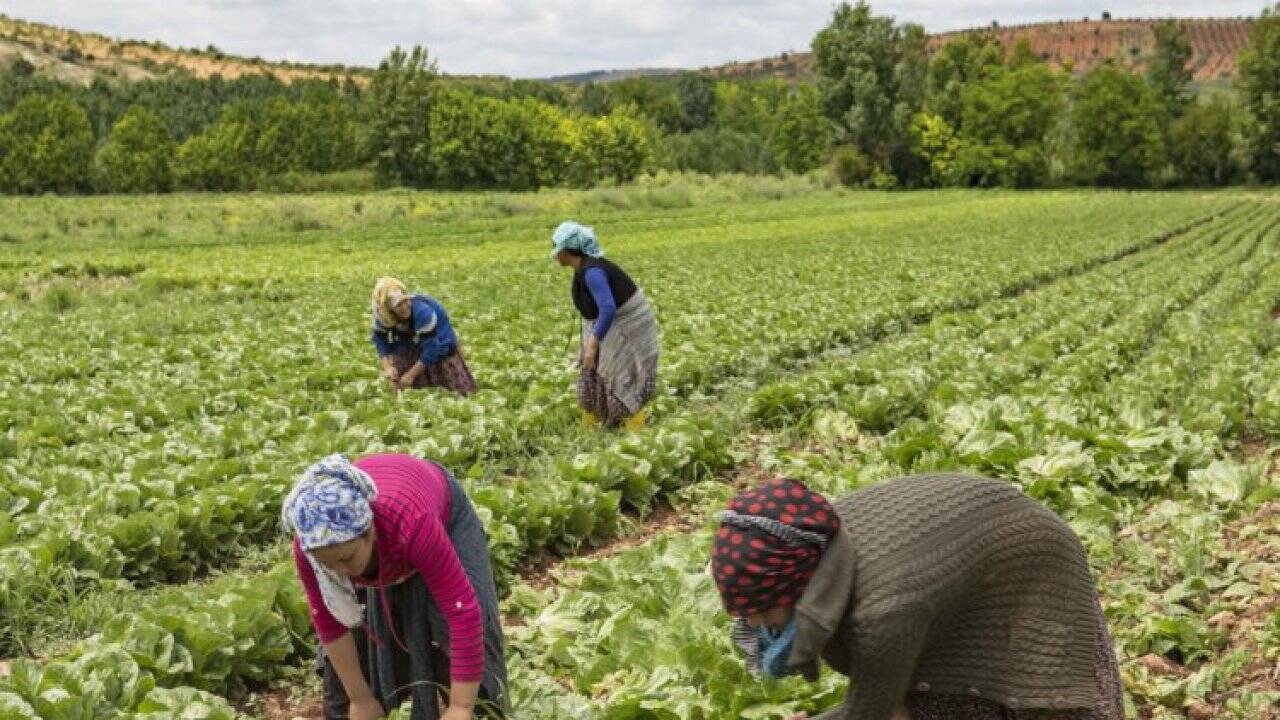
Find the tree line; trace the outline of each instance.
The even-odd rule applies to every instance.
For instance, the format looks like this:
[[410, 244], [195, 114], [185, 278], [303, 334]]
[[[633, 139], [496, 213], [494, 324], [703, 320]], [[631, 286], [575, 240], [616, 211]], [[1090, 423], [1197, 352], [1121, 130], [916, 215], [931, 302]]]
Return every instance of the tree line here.
[[816, 81], [791, 84], [775, 79], [716, 79], [697, 73], [570, 86], [529, 80], [443, 77], [423, 47], [392, 50], [367, 83], [308, 80], [286, 85], [266, 75], [224, 80], [175, 76], [130, 83], [102, 78], [83, 88], [40, 77], [20, 62], [0, 75], [0, 191], [9, 193], [243, 190], [277, 186], [279, 177], [324, 175], [369, 168], [379, 184], [417, 187], [523, 189], [626, 181], [659, 167], [708, 173], [806, 173], [826, 166], [845, 185], [872, 187], [1204, 186], [1275, 181], [1280, 173], [1280, 16], [1268, 9], [1253, 26], [1250, 48], [1239, 57], [1235, 92], [1196, 97], [1187, 68], [1191, 47], [1178, 23], [1158, 24], [1154, 56], [1141, 76], [1112, 61], [1079, 76], [1069, 67], [1054, 71], [1025, 44], [1004, 48], [989, 33], [968, 33], [930, 54], [923, 28], [878, 15], [864, 2], [840, 4], [813, 42]]

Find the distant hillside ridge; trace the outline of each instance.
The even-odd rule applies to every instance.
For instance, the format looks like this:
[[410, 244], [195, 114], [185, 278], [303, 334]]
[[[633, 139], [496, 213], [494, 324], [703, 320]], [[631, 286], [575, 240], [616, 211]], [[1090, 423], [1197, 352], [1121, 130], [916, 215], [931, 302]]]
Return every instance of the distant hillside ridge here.
[[[87, 85], [100, 76], [136, 81], [181, 71], [203, 79], [216, 75], [229, 79], [250, 75], [270, 75], [287, 84], [300, 79], [351, 81], [364, 85], [372, 75], [372, 68], [334, 64], [326, 65], [248, 58], [227, 54], [212, 45], [204, 49], [172, 48], [157, 41], [122, 40], [13, 18], [0, 14], [0, 71], [24, 62], [37, 72], [59, 80]], [[1144, 70], [1154, 47], [1154, 26], [1160, 19], [1120, 19], [1108, 20], [1054, 21], [1008, 27], [997, 25], [930, 35], [929, 45], [931, 55], [948, 42], [973, 32], [991, 32], [1008, 49], [1025, 38], [1035, 52], [1057, 69], [1069, 65], [1081, 73], [1112, 57], [1131, 69]], [[1247, 18], [1176, 19], [1186, 30], [1193, 54], [1189, 63], [1198, 82], [1220, 82], [1235, 76], [1237, 54], [1246, 47], [1253, 19]], [[787, 52], [771, 57], [692, 70], [718, 77], [772, 77], [794, 82], [813, 78], [813, 58], [807, 52]], [[669, 77], [683, 71], [675, 68], [636, 68], [591, 71], [546, 78], [548, 82], [571, 83], [602, 82], [632, 77]]]
[[[975, 32], [990, 32], [1007, 49], [1026, 39], [1034, 51], [1053, 67], [1059, 69], [1069, 64], [1078, 72], [1084, 72], [1108, 59], [1115, 59], [1125, 66], [1140, 71], [1145, 69], [1154, 48], [1154, 27], [1162, 19], [1117, 19], [1109, 20], [1055, 21], [1005, 27], [997, 25], [929, 35], [929, 52], [931, 56], [948, 42]], [[1248, 45], [1253, 18], [1220, 18], [1190, 19], [1174, 18], [1188, 34], [1192, 55], [1187, 67], [1192, 68], [1196, 82], [1217, 82], [1235, 77], [1237, 55]], [[744, 62], [737, 62], [706, 69], [709, 74], [720, 77], [773, 77], [790, 81], [813, 78], [813, 58], [810, 52], [787, 52], [777, 56]]]
[[207, 78], [216, 75], [229, 79], [250, 75], [270, 75], [285, 83], [306, 79], [366, 82], [372, 71], [368, 68], [273, 61], [229, 55], [212, 46], [203, 50], [174, 48], [156, 41], [118, 40], [94, 33], [85, 33], [44, 24], [16, 19], [0, 14], [0, 71], [24, 61], [37, 72], [62, 81], [88, 85], [97, 76], [117, 77], [126, 80], [141, 80], [175, 72], [186, 72], [196, 77]]

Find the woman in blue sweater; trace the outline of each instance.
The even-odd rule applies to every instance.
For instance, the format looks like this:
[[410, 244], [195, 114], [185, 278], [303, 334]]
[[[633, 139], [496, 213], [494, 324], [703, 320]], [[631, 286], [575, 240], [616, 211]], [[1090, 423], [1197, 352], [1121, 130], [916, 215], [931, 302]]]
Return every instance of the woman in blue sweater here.
[[378, 280], [373, 290], [371, 339], [379, 355], [384, 375], [396, 390], [434, 386], [447, 388], [467, 396], [477, 391], [477, 386], [462, 356], [459, 342], [446, 311], [438, 301], [426, 294], [407, 292], [405, 285], [395, 278], [383, 277]]
[[620, 267], [606, 259], [592, 229], [570, 221], [561, 224], [554, 233], [551, 257], [575, 271], [571, 289], [572, 301], [583, 319], [580, 363], [579, 402], [585, 413], [588, 424], [603, 423], [610, 428], [625, 423], [630, 430], [640, 429], [644, 422], [643, 408], [654, 392], [659, 351], [659, 340], [655, 315], [644, 293]]

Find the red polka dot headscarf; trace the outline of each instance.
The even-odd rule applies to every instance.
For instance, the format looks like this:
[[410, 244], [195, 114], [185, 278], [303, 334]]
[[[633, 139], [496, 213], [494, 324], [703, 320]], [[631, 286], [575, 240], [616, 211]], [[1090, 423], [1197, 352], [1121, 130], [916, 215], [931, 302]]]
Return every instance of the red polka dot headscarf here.
[[721, 514], [721, 525], [713, 544], [711, 566], [726, 610], [735, 617], [791, 606], [798, 602], [814, 573], [827, 543], [840, 528], [840, 520], [831, 504], [821, 495], [792, 480], [777, 479], [753, 491], [741, 493], [730, 502], [729, 509]]

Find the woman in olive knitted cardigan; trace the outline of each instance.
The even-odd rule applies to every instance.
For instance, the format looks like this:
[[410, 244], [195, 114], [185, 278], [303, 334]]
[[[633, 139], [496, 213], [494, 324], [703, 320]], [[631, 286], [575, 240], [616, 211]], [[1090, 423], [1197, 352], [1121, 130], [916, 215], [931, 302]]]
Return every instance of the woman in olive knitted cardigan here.
[[819, 658], [852, 679], [844, 705], [820, 716], [826, 720], [1123, 720], [1123, 695], [1114, 654], [1081, 542], [1065, 522], [1006, 482], [961, 475], [939, 474], [903, 478], [860, 490], [831, 503], [796, 482], [781, 479], [736, 497], [722, 516], [712, 553], [712, 570], [727, 610], [735, 618], [734, 639], [746, 651], [753, 673], [777, 677], [796, 673], [816, 679]]

